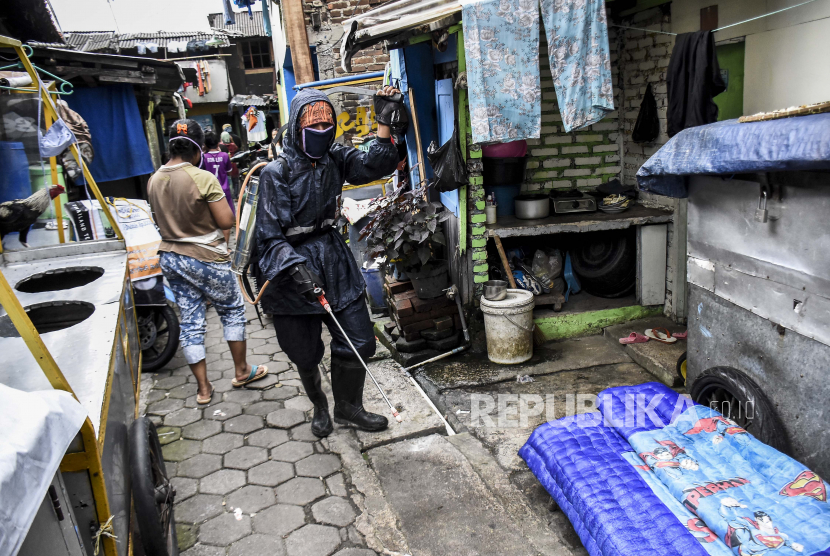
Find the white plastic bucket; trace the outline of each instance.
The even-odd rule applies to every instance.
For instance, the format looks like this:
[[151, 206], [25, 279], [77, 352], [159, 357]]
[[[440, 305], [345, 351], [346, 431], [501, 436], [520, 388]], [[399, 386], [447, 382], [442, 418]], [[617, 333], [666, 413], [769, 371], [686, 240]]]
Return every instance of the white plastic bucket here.
[[480, 303], [484, 318], [489, 360], [499, 364], [516, 364], [524, 362], [530, 359], [533, 353], [533, 311], [535, 304], [534, 296], [531, 292], [519, 289], [508, 289], [506, 298], [498, 301], [490, 301], [481, 296]]

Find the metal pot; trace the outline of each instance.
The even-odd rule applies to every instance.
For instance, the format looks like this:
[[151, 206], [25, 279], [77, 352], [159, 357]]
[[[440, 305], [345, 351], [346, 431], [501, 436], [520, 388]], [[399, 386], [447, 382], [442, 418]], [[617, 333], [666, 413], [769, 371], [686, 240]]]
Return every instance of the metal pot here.
[[519, 219], [526, 219], [531, 220], [545, 218], [550, 215], [550, 201], [547, 195], [539, 194], [526, 194], [517, 196], [514, 200], [515, 206], [515, 216]]
[[507, 295], [507, 290], [508, 282], [501, 280], [490, 280], [484, 283], [484, 287], [483, 294], [484, 298], [490, 301], [498, 301], [504, 299]]

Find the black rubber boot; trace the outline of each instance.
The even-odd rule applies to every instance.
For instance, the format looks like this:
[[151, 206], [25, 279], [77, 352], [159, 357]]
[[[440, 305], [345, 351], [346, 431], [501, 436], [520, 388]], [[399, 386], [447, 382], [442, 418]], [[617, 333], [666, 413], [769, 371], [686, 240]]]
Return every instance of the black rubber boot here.
[[299, 369], [299, 374], [305, 390], [310, 400], [314, 406], [314, 412], [311, 425], [311, 430], [314, 435], [319, 438], [328, 436], [333, 430], [333, 424], [328, 409], [328, 401], [321, 387], [321, 382], [320, 371], [316, 368], [312, 369]]
[[372, 432], [385, 429], [389, 421], [383, 416], [366, 411], [363, 406], [363, 393], [366, 371], [357, 359], [347, 359], [333, 356], [331, 363], [331, 376], [333, 392], [335, 401], [334, 420], [337, 424], [351, 425], [363, 430]]

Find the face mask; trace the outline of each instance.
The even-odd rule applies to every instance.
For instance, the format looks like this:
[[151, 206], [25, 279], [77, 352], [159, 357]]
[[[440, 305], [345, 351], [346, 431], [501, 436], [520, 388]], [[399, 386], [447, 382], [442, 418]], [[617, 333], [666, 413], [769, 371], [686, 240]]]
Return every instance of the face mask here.
[[57, 119], [44, 134], [38, 129], [39, 144], [40, 154], [42, 158], [54, 157], [59, 155], [71, 144], [75, 142], [75, 137], [67, 125], [62, 119]]
[[302, 133], [303, 150], [311, 159], [319, 159], [327, 152], [333, 141], [335, 134], [335, 127], [332, 126], [326, 130], [322, 131], [309, 128], [303, 128]]

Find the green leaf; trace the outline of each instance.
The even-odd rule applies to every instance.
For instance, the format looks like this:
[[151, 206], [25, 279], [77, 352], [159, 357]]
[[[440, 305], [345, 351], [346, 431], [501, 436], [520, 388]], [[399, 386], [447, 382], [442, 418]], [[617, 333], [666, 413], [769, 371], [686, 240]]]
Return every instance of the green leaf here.
[[443, 245], [446, 245], [446, 240], [444, 235], [443, 232], [435, 232], [437, 233], [433, 234], [431, 239], [436, 243]]
[[432, 219], [427, 223], [427, 226], [430, 232], [435, 232], [437, 223], [436, 220]]
[[430, 259], [431, 253], [430, 249], [425, 246], [418, 248], [418, 257], [422, 265], [427, 263], [426, 262]]

